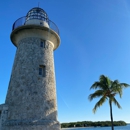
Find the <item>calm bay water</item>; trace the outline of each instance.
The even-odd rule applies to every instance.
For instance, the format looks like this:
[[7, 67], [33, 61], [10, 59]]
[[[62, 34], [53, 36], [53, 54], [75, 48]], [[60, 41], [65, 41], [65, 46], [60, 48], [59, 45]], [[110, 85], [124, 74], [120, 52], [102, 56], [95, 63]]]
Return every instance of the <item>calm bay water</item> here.
[[[86, 128], [88, 127], [84, 128], [73, 128], [61, 129], [64, 130], [111, 130], [111, 127], [94, 127], [88, 128], [90, 127]], [[120, 126], [114, 127], [114, 130], [130, 130], [130, 125], [126, 125], [128, 126]]]

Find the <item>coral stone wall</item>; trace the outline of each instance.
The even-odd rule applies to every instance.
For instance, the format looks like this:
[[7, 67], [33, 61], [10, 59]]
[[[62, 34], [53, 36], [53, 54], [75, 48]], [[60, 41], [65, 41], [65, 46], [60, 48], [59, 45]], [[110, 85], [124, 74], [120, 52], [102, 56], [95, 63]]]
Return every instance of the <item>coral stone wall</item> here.
[[6, 121], [8, 113], [8, 106], [4, 104], [1, 104], [0, 107], [0, 130], [2, 129], [2, 124]]
[[[59, 130], [60, 128], [59, 122], [57, 120], [57, 113], [56, 98], [55, 77], [54, 71], [53, 50], [53, 44], [49, 41], [45, 41], [45, 43], [42, 48], [41, 45], [41, 41], [42, 39], [32, 37], [28, 37], [23, 39], [19, 41], [17, 50], [13, 67], [10, 81], [6, 99], [6, 102], [5, 102], [8, 106], [8, 115], [7, 120], [4, 124], [3, 130], [17, 130], [15, 129], [22, 130]], [[45, 70], [44, 75], [39, 75], [39, 67], [43, 65]]]

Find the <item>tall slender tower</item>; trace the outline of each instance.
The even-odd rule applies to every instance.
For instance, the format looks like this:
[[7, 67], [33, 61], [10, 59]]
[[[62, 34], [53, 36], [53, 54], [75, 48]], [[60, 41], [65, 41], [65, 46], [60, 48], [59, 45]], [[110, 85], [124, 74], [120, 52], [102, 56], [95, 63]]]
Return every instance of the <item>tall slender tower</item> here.
[[60, 43], [59, 32], [57, 26], [53, 22], [49, 20], [47, 13], [43, 9], [36, 7], [30, 10], [25, 17], [19, 18], [13, 25], [11, 36], [11, 40], [17, 48], [15, 59], [10, 80], [9, 86], [6, 99], [5, 104], [8, 108], [7, 112], [5, 121], [1, 123], [2, 125], [2, 130], [60, 130], [60, 125], [57, 119], [56, 91], [55, 84], [55, 74], [54, 67], [53, 50], [57, 49]]

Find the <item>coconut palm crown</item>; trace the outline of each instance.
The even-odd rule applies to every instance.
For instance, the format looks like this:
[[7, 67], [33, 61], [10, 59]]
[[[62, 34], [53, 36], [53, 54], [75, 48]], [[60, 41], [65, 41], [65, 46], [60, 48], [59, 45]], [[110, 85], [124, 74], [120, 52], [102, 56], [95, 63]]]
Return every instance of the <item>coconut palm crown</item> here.
[[125, 83], [121, 83], [117, 80], [111, 81], [113, 80], [111, 80], [107, 77], [103, 75], [101, 75], [99, 79], [99, 81], [94, 82], [94, 84], [89, 88], [91, 89], [95, 89], [95, 92], [89, 95], [89, 97], [88, 97], [91, 102], [94, 98], [100, 98], [98, 102], [95, 105], [93, 109], [94, 114], [95, 113], [98, 107], [102, 106], [103, 104], [103, 102], [104, 104], [106, 100], [109, 100], [110, 111], [110, 115], [112, 124], [112, 130], [114, 130], [113, 126], [113, 122], [112, 107], [112, 103], [113, 103], [119, 108], [121, 108], [120, 104], [118, 102], [115, 97], [118, 93], [121, 99], [123, 92], [123, 88], [126, 88], [130, 86], [130, 85]]

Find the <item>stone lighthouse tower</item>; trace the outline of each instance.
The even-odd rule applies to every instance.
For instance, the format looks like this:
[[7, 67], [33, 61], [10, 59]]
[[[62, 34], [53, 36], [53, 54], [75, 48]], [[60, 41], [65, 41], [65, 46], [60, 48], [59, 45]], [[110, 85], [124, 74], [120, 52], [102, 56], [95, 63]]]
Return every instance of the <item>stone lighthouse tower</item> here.
[[[5, 103], [2, 107], [6, 109], [4, 119], [1, 123], [2, 130], [60, 130], [60, 125], [57, 119], [56, 91], [55, 84], [55, 77], [54, 64], [53, 51], [59, 46], [60, 42], [59, 32], [57, 26], [53, 22], [49, 20], [47, 13], [42, 9], [38, 7], [30, 9], [26, 16], [18, 19], [13, 25], [11, 36], [11, 41], [17, 48], [16, 54], [12, 71]], [[1, 112], [2, 114], [2, 109]]]

